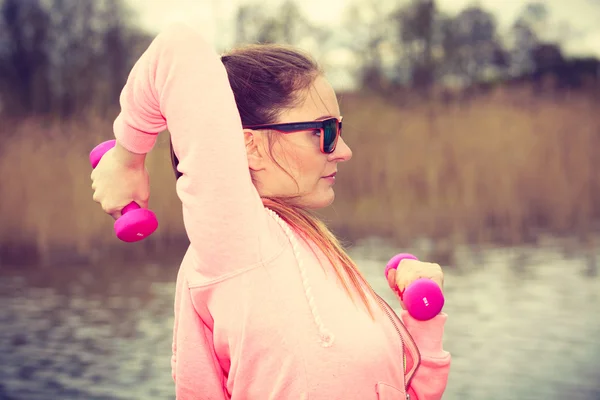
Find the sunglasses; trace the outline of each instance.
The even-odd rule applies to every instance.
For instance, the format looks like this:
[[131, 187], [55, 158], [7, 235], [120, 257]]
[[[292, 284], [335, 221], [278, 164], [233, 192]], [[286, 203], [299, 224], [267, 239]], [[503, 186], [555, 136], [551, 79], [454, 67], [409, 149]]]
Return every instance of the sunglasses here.
[[333, 117], [318, 121], [300, 122], [270, 124], [243, 126], [243, 128], [256, 130], [263, 129], [268, 129], [277, 131], [285, 134], [290, 133], [312, 130], [320, 130], [320, 149], [322, 153], [329, 154], [335, 151], [338, 139], [342, 131], [342, 117], [339, 119]]

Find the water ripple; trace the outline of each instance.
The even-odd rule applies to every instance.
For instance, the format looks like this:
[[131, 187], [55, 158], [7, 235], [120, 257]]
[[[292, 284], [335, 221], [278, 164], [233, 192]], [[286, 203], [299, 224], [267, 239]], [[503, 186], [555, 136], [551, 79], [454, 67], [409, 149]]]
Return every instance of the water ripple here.
[[[451, 375], [444, 399], [504, 400], [509, 398], [540, 399], [600, 400], [600, 279], [588, 257], [565, 256], [553, 249], [490, 249], [456, 255], [462, 268], [446, 269], [446, 311], [450, 316], [447, 324], [445, 347], [454, 354]], [[170, 367], [173, 298], [175, 265], [163, 274], [159, 265], [139, 266], [135, 272], [105, 273], [100, 277], [89, 270], [75, 267], [65, 268], [50, 277], [33, 276], [28, 272], [0, 276], [0, 400], [103, 400], [174, 399], [174, 393]], [[392, 304], [397, 304], [381, 274], [383, 261], [365, 255], [377, 253], [377, 249], [357, 248], [352, 253], [377, 291]]]

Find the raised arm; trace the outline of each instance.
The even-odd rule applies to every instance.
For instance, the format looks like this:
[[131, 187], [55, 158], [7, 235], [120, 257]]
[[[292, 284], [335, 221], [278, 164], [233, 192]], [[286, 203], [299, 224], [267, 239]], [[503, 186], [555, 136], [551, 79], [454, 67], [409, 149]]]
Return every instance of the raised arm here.
[[159, 132], [168, 129], [171, 135], [174, 150], [179, 160], [178, 168], [182, 175], [177, 182], [177, 192], [182, 202], [184, 223], [194, 254], [199, 272], [210, 278], [227, 273], [227, 268], [247, 266], [260, 260], [259, 236], [263, 240], [268, 231], [262, 203], [250, 177], [240, 118], [225, 69], [217, 54], [198, 32], [184, 25], [173, 25], [158, 35], [133, 67], [121, 95], [121, 111], [114, 124], [115, 137], [122, 146], [133, 153], [146, 154], [154, 146]]

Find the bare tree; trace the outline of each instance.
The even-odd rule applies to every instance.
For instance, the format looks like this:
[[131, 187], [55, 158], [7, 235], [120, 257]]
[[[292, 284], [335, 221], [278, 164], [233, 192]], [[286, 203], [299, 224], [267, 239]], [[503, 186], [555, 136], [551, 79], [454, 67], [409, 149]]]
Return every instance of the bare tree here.
[[0, 0], [0, 37], [6, 40], [0, 40], [0, 98], [5, 112], [15, 115], [36, 114], [54, 114], [67, 117], [91, 108], [105, 112], [118, 101], [118, 95], [130, 69], [141, 50], [136, 50], [135, 43], [143, 37], [133, 26], [130, 20], [131, 14], [121, 0], [104, 0], [88, 1], [66, 0]]
[[285, 0], [280, 7], [270, 13], [264, 5], [256, 4], [244, 4], [238, 8], [236, 16], [236, 43], [282, 43], [296, 45], [305, 35], [310, 35], [313, 28], [301, 11], [297, 3], [293, 0]]
[[454, 17], [445, 20], [444, 25], [443, 43], [444, 55], [444, 73], [462, 77], [468, 84], [477, 82], [501, 75], [507, 64], [507, 57], [497, 32], [497, 26], [495, 18], [491, 13], [479, 7], [472, 6], [467, 8]]
[[48, 107], [50, 94], [48, 75], [49, 59], [47, 51], [48, 45], [48, 32], [50, 28], [50, 22], [46, 11], [38, 1], [32, 0], [4, 0], [0, 5], [0, 15], [3, 22], [0, 37], [6, 38], [2, 43], [0, 66], [0, 96], [5, 112], [15, 115], [21, 114], [25, 111], [45, 112], [49, 111]]

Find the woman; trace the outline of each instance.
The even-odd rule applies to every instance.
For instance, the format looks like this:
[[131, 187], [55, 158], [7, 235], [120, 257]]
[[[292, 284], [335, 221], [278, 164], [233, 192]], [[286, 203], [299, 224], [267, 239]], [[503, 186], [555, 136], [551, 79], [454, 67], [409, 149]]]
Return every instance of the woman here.
[[[177, 176], [176, 190], [182, 202], [184, 222], [191, 243], [179, 270], [176, 288], [172, 367], [178, 399], [405, 399], [439, 399], [444, 392], [451, 356], [441, 348], [445, 313], [423, 323], [402, 312], [403, 323], [375, 293], [326, 227], [305, 210], [325, 207], [334, 200], [333, 186], [338, 163], [349, 160], [353, 154], [341, 136], [341, 117], [334, 91], [316, 65], [301, 53], [282, 46], [248, 46], [219, 58], [199, 34], [184, 26], [174, 26], [159, 34], [134, 66], [121, 95], [121, 112], [113, 126], [118, 145], [104, 156], [92, 174], [94, 199], [116, 219], [121, 208], [133, 200], [146, 208], [150, 185], [144, 164], [145, 156], [152, 148], [159, 132], [169, 128]], [[419, 276], [428, 277], [442, 285], [442, 272], [437, 264], [404, 261], [388, 278], [391, 287], [399, 291]]]

